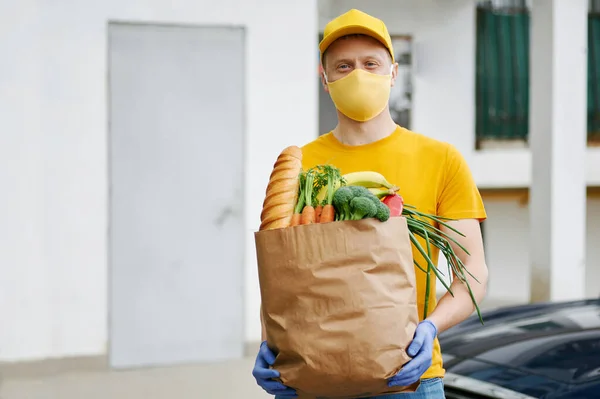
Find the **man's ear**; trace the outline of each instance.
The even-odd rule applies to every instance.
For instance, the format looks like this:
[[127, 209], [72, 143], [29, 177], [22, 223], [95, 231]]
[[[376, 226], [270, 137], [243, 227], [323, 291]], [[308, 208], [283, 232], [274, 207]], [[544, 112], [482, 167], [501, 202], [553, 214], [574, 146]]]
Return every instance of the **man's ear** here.
[[392, 68], [391, 79], [391, 86], [393, 87], [395, 84], [398, 74], [398, 63], [394, 63]]
[[321, 80], [322, 85], [325, 91], [325, 92], [329, 93], [329, 89], [327, 83], [325, 79], [325, 71], [322, 65], [323, 64], [319, 64], [318, 72]]

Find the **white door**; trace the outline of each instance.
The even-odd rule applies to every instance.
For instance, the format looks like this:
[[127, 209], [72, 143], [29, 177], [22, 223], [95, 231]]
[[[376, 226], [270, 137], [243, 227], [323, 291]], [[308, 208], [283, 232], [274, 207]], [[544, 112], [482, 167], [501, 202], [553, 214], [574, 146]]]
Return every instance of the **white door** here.
[[109, 103], [110, 266], [110, 364], [116, 368], [212, 361], [241, 357], [243, 353], [243, 280], [244, 230], [243, 226], [244, 104], [244, 29], [228, 27], [194, 27], [124, 24], [109, 24]]

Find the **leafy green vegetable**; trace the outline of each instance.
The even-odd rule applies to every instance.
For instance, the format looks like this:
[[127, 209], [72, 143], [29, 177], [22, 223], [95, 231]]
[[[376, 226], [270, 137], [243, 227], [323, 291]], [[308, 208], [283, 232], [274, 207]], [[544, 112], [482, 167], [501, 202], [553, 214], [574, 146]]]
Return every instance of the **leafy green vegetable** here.
[[380, 199], [366, 188], [361, 186], [350, 186], [344, 186], [336, 190], [333, 196], [333, 206], [335, 207], [337, 216], [335, 220], [358, 220], [366, 218], [376, 218], [381, 221], [389, 220], [390, 214], [389, 208], [379, 200]]
[[370, 198], [362, 196], [364, 197], [354, 197], [350, 202], [351, 220], [358, 220], [366, 218], [371, 218], [375, 216], [377, 212], [377, 208], [373, 201]]
[[351, 186], [347, 186], [351, 192], [354, 197], [368, 197], [372, 196], [376, 198], [368, 189], [362, 186], [357, 186], [349, 185]]
[[333, 196], [332, 203], [336, 211], [336, 220], [349, 220], [351, 215], [350, 204], [351, 199], [352, 201], [353, 195], [350, 186], [343, 186], [336, 190]]
[[380, 200], [377, 200], [375, 204], [377, 209], [375, 216], [378, 220], [383, 222], [387, 221], [390, 217], [390, 208]]

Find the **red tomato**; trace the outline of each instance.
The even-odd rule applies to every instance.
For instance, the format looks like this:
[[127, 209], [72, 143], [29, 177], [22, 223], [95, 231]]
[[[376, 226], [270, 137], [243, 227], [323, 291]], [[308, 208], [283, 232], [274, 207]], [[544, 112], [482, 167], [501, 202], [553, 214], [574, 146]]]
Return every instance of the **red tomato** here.
[[390, 209], [390, 216], [400, 216], [402, 215], [403, 207], [404, 202], [402, 197], [397, 194], [393, 194], [395, 195], [389, 195], [384, 198], [383, 201]]

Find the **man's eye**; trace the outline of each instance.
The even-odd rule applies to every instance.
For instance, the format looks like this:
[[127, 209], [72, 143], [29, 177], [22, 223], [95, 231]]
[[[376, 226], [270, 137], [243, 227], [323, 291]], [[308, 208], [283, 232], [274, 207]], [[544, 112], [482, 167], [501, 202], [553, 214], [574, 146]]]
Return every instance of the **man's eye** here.
[[376, 67], [379, 65], [375, 62], [369, 61], [371, 62], [367, 62], [367, 66], [370, 67]]

